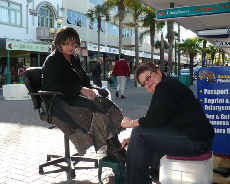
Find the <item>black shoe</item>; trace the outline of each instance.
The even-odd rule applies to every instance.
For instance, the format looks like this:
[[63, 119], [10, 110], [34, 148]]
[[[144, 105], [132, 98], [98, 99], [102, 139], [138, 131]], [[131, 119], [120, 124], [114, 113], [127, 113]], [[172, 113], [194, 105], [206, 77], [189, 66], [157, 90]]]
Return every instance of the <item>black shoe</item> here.
[[117, 135], [115, 135], [115, 136], [108, 140], [107, 141], [107, 154], [110, 159], [118, 162], [126, 162], [126, 150], [124, 149], [122, 149], [122, 147], [121, 143], [120, 143]]
[[116, 92], [116, 96], [118, 99], [119, 95], [119, 92], [117, 90]]

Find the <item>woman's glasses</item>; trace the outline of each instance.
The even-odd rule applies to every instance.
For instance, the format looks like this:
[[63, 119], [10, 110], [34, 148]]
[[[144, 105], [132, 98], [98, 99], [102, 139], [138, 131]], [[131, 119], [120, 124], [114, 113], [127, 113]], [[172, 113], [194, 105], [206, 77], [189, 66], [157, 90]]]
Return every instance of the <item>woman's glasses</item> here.
[[150, 81], [152, 77], [152, 71], [144, 77], [146, 78], [145, 79], [143, 83], [139, 85], [141, 85], [143, 88], [146, 84], [146, 83]]

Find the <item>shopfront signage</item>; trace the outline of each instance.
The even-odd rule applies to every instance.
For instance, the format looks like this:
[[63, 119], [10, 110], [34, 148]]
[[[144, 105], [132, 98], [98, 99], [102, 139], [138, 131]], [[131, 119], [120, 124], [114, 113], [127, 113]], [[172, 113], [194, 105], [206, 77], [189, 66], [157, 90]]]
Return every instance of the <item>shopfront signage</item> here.
[[213, 145], [213, 152], [216, 153], [228, 155], [230, 154], [230, 148], [229, 144], [230, 138], [230, 67], [204, 67], [200, 68], [198, 72], [197, 87], [197, 95], [202, 107], [205, 114], [209, 121], [214, 127], [215, 135]]
[[198, 6], [194, 6], [177, 8], [165, 9], [157, 10], [156, 15], [157, 19], [167, 19], [184, 17], [199, 16], [208, 15], [225, 13], [229, 13], [230, 11], [230, 2], [224, 2], [226, 3], [213, 4]]
[[224, 47], [229, 48], [230, 46], [230, 41], [215, 41], [214, 44], [215, 47], [219, 47], [223, 48]]
[[8, 40], [7, 38], [6, 43], [6, 47], [5, 45], [6, 50], [19, 50], [26, 51], [43, 52], [50, 52], [52, 47], [51, 44], [43, 44], [35, 43], [25, 42], [14, 40]]

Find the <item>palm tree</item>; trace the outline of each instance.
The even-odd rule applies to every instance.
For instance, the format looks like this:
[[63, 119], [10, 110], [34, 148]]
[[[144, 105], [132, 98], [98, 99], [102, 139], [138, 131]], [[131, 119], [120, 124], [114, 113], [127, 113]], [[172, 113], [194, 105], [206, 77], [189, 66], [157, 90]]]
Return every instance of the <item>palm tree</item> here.
[[169, 20], [167, 22], [167, 32], [168, 32], [167, 34], [169, 46], [168, 53], [168, 72], [171, 73], [172, 71], [172, 62], [173, 48], [174, 38], [174, 34], [173, 25], [174, 27], [173, 21]]
[[218, 51], [218, 50], [215, 46], [211, 45], [209, 45], [207, 49], [207, 53], [211, 55], [211, 63], [213, 66], [214, 62], [215, 56]]
[[139, 39], [138, 32], [140, 16], [143, 14], [144, 10], [144, 5], [137, 0], [126, 0], [125, 3], [126, 6], [130, 9], [133, 19], [134, 22], [132, 23], [124, 24], [131, 27], [134, 27], [135, 33], [135, 66], [137, 66], [139, 62]]
[[202, 67], [206, 66], [205, 65], [205, 61], [207, 50], [207, 40], [203, 39], [202, 40], [203, 44], [202, 53]]
[[122, 34], [123, 26], [123, 22], [125, 15], [125, 0], [108, 0], [103, 4], [109, 9], [117, 7], [118, 8], [118, 12], [119, 26], [119, 55], [121, 54], [122, 42]]
[[88, 10], [88, 13], [87, 11], [86, 16], [90, 18], [91, 22], [94, 22], [95, 18], [97, 20], [97, 24], [98, 40], [98, 56], [99, 58], [100, 48], [100, 33], [102, 29], [102, 20], [105, 19], [107, 21], [111, 20], [110, 19], [109, 13], [109, 9], [105, 6], [103, 5], [97, 5], [93, 8]]
[[202, 49], [201, 42], [202, 44], [202, 40], [198, 38], [189, 38], [185, 40], [184, 43], [180, 43], [178, 44], [179, 50], [181, 50], [183, 54], [185, 54], [189, 56], [190, 60], [190, 66], [189, 64], [190, 72], [190, 84], [194, 83], [193, 82], [193, 66], [194, 58], [197, 54], [201, 52]]
[[156, 18], [155, 12], [156, 11], [151, 8], [147, 6], [147, 7], [144, 8], [144, 14], [143, 23], [143, 27], [147, 27], [150, 28], [146, 30], [140, 34], [140, 40], [143, 40], [143, 37], [146, 35], [150, 35], [151, 54], [151, 61], [155, 61], [153, 60], [154, 52], [154, 45], [155, 39], [156, 25], [155, 27], [156, 22], [155, 18]]
[[165, 26], [165, 22], [158, 22], [160, 23], [156, 24], [157, 29], [160, 30], [161, 34], [161, 38], [160, 42], [156, 42], [156, 48], [160, 48], [160, 70], [161, 72], [165, 72], [165, 68], [164, 55], [164, 50], [167, 49], [168, 49], [168, 43], [164, 40], [163, 31], [163, 27]]
[[[155, 47], [156, 49], [160, 49], [161, 45], [161, 40], [157, 40], [155, 43]], [[168, 43], [163, 37], [164, 50], [167, 50], [169, 47]]]

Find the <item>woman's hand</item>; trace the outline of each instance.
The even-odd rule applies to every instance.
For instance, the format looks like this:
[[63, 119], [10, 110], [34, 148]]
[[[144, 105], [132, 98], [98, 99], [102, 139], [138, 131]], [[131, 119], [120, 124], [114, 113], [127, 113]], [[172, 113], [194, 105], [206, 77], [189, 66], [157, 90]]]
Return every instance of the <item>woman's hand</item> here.
[[129, 142], [129, 138], [125, 139], [124, 139], [121, 144], [122, 146], [122, 148], [124, 148], [128, 146]]
[[81, 91], [80, 91], [82, 95], [86, 96], [88, 99], [96, 99], [94, 98], [98, 95], [94, 92], [95, 91], [86, 87], [82, 87]]
[[123, 128], [133, 128], [139, 125], [138, 121], [137, 120], [133, 120], [128, 117], [124, 117], [122, 121], [121, 126]]

